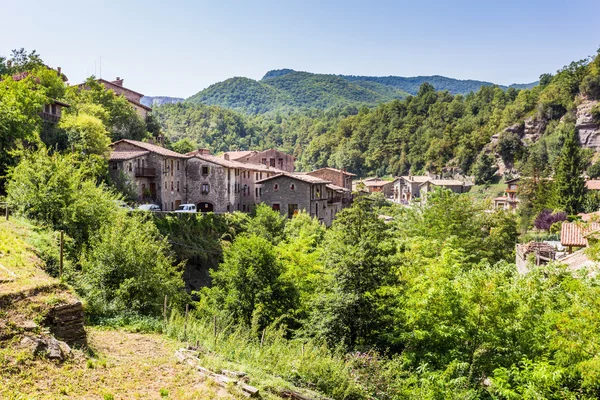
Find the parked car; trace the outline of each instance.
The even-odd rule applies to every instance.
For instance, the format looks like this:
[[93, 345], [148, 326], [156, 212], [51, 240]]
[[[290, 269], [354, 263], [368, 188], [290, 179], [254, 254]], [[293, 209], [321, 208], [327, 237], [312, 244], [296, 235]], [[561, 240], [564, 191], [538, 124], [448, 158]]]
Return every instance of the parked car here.
[[197, 212], [196, 205], [194, 204], [182, 204], [173, 212], [180, 213], [195, 213]]
[[144, 211], [151, 211], [155, 212], [157, 211], [161, 211], [161, 207], [155, 204], [144, 204], [139, 206], [138, 206], [137, 210]]

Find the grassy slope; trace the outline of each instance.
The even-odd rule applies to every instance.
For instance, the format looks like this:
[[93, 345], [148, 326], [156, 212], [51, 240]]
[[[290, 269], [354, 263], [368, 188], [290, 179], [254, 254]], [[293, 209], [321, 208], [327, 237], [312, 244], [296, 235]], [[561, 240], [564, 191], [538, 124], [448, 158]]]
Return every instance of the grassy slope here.
[[[43, 270], [44, 264], [31, 244], [45, 235], [51, 241], [54, 234], [37, 229], [25, 221], [14, 219], [8, 222], [0, 220], [0, 261], [2, 265], [0, 279], [0, 399], [11, 399], [112, 398], [119, 399], [144, 398], [161, 398], [161, 391], [170, 398], [183, 399], [234, 398], [209, 381], [203, 382], [187, 366], [176, 364], [173, 352], [183, 343], [159, 335], [135, 334], [119, 331], [104, 331], [87, 327], [89, 349], [74, 349], [71, 358], [61, 364], [34, 355], [21, 341], [24, 335], [43, 335], [45, 330], [41, 323], [51, 307], [77, 299], [69, 288]], [[23, 324], [28, 321], [34, 321], [38, 326], [32, 330]]]

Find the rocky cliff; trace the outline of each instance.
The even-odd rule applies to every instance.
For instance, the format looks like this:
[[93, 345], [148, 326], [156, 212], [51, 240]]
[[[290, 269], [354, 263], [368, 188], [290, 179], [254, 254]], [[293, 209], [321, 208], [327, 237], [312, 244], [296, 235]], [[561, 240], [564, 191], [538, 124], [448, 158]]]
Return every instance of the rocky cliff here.
[[591, 111], [599, 102], [594, 100], [590, 100], [584, 99], [577, 108], [576, 115], [576, 128], [578, 131], [580, 140], [582, 147], [590, 148], [596, 151], [600, 151], [600, 125], [594, 118]]

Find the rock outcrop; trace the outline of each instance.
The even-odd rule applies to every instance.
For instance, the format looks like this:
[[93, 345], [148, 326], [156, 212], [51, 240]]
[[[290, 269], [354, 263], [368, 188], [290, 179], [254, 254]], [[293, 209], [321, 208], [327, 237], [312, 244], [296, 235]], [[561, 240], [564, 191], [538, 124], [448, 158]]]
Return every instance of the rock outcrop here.
[[530, 117], [524, 121], [523, 135], [522, 138], [523, 142], [527, 144], [530, 143], [535, 143], [542, 135], [547, 125], [547, 121], [533, 117]]
[[591, 109], [599, 103], [598, 101], [590, 100], [583, 100], [577, 108], [576, 115], [576, 128], [579, 134], [580, 144], [584, 147], [593, 149], [596, 151], [600, 150], [600, 127], [597, 121], [595, 121], [591, 113]]

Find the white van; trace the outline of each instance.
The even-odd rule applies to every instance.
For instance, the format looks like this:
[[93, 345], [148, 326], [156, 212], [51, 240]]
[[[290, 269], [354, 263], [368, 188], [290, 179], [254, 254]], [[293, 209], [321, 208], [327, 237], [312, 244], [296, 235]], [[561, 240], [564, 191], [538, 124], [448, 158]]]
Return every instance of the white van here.
[[178, 213], [195, 213], [197, 212], [196, 205], [194, 204], [182, 204], [173, 212]]

